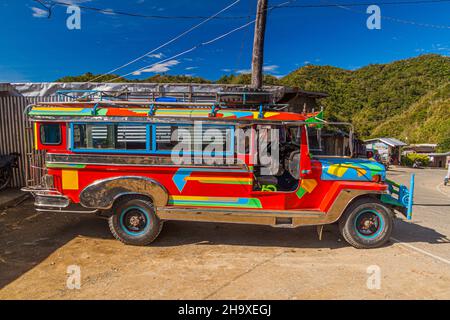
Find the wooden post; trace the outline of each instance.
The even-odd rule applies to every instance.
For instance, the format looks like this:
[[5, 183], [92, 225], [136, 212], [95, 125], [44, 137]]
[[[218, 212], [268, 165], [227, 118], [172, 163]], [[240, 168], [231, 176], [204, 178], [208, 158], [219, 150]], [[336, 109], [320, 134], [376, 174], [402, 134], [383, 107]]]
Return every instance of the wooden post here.
[[253, 48], [252, 61], [252, 71], [251, 86], [256, 89], [262, 88], [263, 77], [262, 72], [263, 66], [263, 62], [264, 40], [266, 23], [267, 9], [267, 0], [258, 0], [257, 7], [255, 27], [254, 36]]

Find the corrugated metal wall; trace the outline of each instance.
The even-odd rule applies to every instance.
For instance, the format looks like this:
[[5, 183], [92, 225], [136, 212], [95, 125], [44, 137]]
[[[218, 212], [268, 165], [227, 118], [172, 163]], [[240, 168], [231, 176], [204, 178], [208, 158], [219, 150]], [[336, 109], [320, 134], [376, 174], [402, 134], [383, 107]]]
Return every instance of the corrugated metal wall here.
[[21, 187], [26, 185], [26, 167], [28, 164], [28, 159], [27, 155], [32, 151], [33, 145], [31, 124], [24, 119], [24, 111], [27, 105], [41, 101], [56, 101], [56, 97], [35, 97], [31, 98], [16, 96], [9, 96], [5, 97], [0, 97], [0, 154], [8, 154], [12, 152], [17, 152], [21, 154], [19, 162], [19, 168], [14, 170], [13, 179], [11, 187]]
[[25, 123], [24, 120], [23, 112], [26, 106], [31, 103], [35, 98], [28, 99], [24, 97], [0, 97], [0, 154], [8, 154], [12, 152], [17, 152], [21, 154], [21, 157], [19, 161], [19, 168], [14, 170], [12, 185], [12, 187], [20, 187], [25, 185], [25, 173], [27, 162], [27, 153], [31, 152], [32, 148], [32, 137], [24, 131], [31, 125]]

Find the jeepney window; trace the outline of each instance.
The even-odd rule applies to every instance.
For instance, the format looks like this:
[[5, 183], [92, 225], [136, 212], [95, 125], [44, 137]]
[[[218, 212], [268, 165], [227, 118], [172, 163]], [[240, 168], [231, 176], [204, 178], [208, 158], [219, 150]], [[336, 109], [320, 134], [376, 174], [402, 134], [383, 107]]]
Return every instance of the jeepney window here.
[[179, 142], [186, 142], [186, 136], [187, 134], [190, 138], [191, 149], [193, 152], [195, 143], [201, 143], [203, 152], [207, 146], [211, 146], [215, 147], [215, 150], [222, 150], [222, 152], [228, 152], [234, 150], [234, 134], [232, 126], [204, 125], [200, 128], [194, 129], [194, 126], [190, 125], [157, 125], [155, 128], [155, 151], [171, 151]]
[[61, 142], [61, 128], [59, 124], [56, 124], [53, 123], [49, 124], [41, 124], [40, 127], [40, 140], [43, 145], [59, 145]]
[[139, 124], [121, 125], [123, 124], [73, 124], [73, 145], [74, 149], [81, 149], [128, 150], [147, 150], [147, 126]]

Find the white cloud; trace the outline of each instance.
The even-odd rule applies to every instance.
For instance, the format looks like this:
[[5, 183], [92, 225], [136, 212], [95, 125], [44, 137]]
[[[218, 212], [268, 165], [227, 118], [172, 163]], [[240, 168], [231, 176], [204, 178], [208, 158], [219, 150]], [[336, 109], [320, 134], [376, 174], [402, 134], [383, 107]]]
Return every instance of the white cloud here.
[[64, 3], [68, 4], [75, 5], [88, 2], [90, 2], [93, 0], [65, 0]]
[[46, 10], [35, 7], [31, 7], [31, 8], [33, 12], [32, 16], [38, 18], [44, 18], [48, 17], [48, 11]]
[[[31, 7], [32, 12], [33, 10], [32, 16], [38, 18], [44, 18], [48, 17], [49, 13], [48, 10], [43, 9], [45, 8]], [[76, 5], [84, 3], [90, 2], [93, 0], [65, 0], [64, 3], [68, 5]], [[111, 9], [106, 9], [109, 10], [113, 10]], [[106, 13], [104, 14], [108, 14], [110, 13]]]
[[[267, 66], [263, 66], [263, 71], [266, 72], [276, 72], [276, 70], [280, 67], [277, 65], [265, 65]], [[245, 69], [237, 70], [236, 73], [241, 74], [247, 74], [252, 72], [251, 68], [247, 69]], [[222, 71], [225, 71], [223, 68]], [[226, 69], [226, 70], [230, 70], [231, 71], [230, 69]]]
[[185, 70], [191, 70], [198, 69], [198, 67], [196, 66], [192, 66], [190, 67], [186, 67]]
[[304, 65], [308, 65], [311, 64], [311, 61], [304, 61], [303, 63]]
[[180, 63], [180, 61], [176, 60], [170, 60], [163, 63], [159, 63], [155, 64], [149, 68], [134, 72], [133, 71], [133, 75], [140, 75], [140, 74], [145, 72], [154, 73], [161, 73], [166, 72], [170, 70], [170, 67], [174, 66]]
[[228, 68], [224, 68], [226, 69], [221, 69], [221, 71], [227, 72], [231, 72], [232, 70]]
[[236, 73], [241, 74], [246, 74], [251, 73], [251, 69], [240, 69], [242, 70], [237, 70]]
[[113, 9], [109, 8], [105, 9], [101, 12], [104, 14], [109, 15], [114, 15], [116, 14]]
[[276, 65], [266, 65], [268, 66], [263, 66], [263, 71], [274, 71], [280, 66]]
[[147, 56], [151, 58], [153, 58], [160, 59], [165, 56], [164, 55], [163, 53], [157, 53], [155, 54], [151, 54]]

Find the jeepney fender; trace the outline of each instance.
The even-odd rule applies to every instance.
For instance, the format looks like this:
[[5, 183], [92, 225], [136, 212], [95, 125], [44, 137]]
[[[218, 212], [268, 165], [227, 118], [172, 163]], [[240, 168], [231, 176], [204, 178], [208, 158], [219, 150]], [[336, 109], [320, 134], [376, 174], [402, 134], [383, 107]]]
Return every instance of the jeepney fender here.
[[139, 176], [121, 176], [98, 180], [87, 186], [81, 191], [79, 197], [80, 203], [83, 207], [101, 209], [106, 210], [112, 207], [116, 199], [122, 196], [135, 194], [147, 196], [151, 198], [155, 207], [163, 206], [167, 205], [168, 199], [168, 193], [165, 187], [158, 182], [150, 178]]
[[330, 224], [338, 221], [345, 212], [349, 206], [357, 200], [362, 198], [375, 197], [379, 199], [381, 195], [387, 193], [384, 191], [367, 190], [359, 189], [342, 189], [337, 196], [324, 217], [322, 221], [316, 221], [317, 224]]

